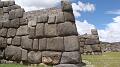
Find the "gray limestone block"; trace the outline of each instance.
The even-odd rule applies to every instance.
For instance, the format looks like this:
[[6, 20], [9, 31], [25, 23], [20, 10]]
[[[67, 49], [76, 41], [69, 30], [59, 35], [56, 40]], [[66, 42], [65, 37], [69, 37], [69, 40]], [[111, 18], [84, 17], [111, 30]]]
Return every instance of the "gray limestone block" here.
[[3, 12], [3, 8], [0, 8], [0, 15], [1, 17], [4, 13]]
[[70, 22], [64, 22], [66, 23], [62, 23], [58, 24], [57, 28], [58, 32], [58, 35], [61, 36], [65, 36], [74, 35], [78, 35], [77, 29], [75, 24]]
[[10, 20], [7, 19], [3, 21], [2, 24], [4, 28], [10, 28]]
[[18, 28], [20, 26], [19, 22], [20, 24], [19, 18], [17, 18], [12, 20], [11, 19], [10, 26], [12, 28]]
[[22, 53], [21, 60], [23, 61], [27, 61], [28, 59], [28, 52], [27, 54], [28, 51], [24, 49], [22, 49]]
[[98, 35], [97, 29], [91, 29], [91, 33], [94, 35]]
[[52, 37], [57, 36], [57, 25], [55, 24], [45, 24], [45, 36], [48, 37]]
[[101, 42], [97, 39], [86, 39], [85, 44], [91, 45], [95, 44], [99, 44]]
[[64, 37], [64, 41], [65, 51], [77, 51], [75, 50], [79, 51], [79, 44], [78, 37], [76, 36], [66, 36], [68, 37]]
[[46, 23], [48, 20], [48, 15], [47, 14], [43, 14], [43, 15], [37, 17], [37, 22], [40, 23]]
[[77, 64], [61, 64], [53, 66], [54, 67], [83, 67], [81, 65]]
[[9, 1], [9, 6], [15, 5], [15, 1]]
[[47, 38], [47, 45], [46, 49], [49, 50], [60, 51], [64, 51], [64, 42], [63, 37], [55, 37], [53, 38]]
[[76, 51], [74, 52], [63, 52], [61, 60], [61, 62], [59, 63], [64, 64], [76, 64], [80, 63], [80, 52], [78, 51], [79, 52]]
[[28, 53], [28, 62], [32, 64], [37, 64], [41, 63], [42, 57], [42, 55], [40, 51], [35, 52], [33, 51], [32, 51]]
[[15, 10], [11, 10], [10, 12], [9, 10], [9, 18], [10, 20], [15, 19]]
[[7, 37], [7, 28], [2, 28], [0, 31], [0, 36], [3, 37]]
[[1, 29], [3, 24], [1, 23], [4, 23], [0, 21], [0, 29]]
[[[3, 58], [4, 54], [4, 51], [2, 50], [0, 50], [0, 59], [4, 59]], [[1, 61], [2, 60], [0, 60], [0, 61]]]
[[62, 11], [67, 11], [68, 12], [73, 11], [72, 6], [69, 1], [65, 0], [67, 1], [64, 0], [62, 1], [61, 2]]
[[58, 23], [64, 23], [64, 17], [63, 12], [61, 12], [56, 15], [56, 19], [55, 22]]
[[44, 28], [45, 24], [43, 23], [38, 23], [36, 27], [36, 36], [37, 38], [45, 36], [44, 35]]
[[86, 44], [83, 42], [79, 42], [81, 48], [82, 47]]
[[39, 50], [41, 51], [46, 50], [47, 40], [46, 38], [41, 38], [43, 39], [39, 39]]
[[61, 57], [62, 53], [60, 52], [48, 51], [43, 51], [42, 54], [42, 63], [56, 65], [54, 64], [59, 64], [60, 62]]
[[11, 37], [15, 37], [17, 29], [13, 28], [9, 28], [7, 33], [7, 37], [10, 38]]
[[19, 36], [23, 36], [28, 35], [28, 26], [26, 25], [22, 26], [20, 26], [17, 30], [17, 31], [16, 35]]
[[34, 39], [33, 42], [33, 50], [38, 50], [39, 48], [39, 40], [38, 39]]
[[84, 47], [84, 51], [85, 53], [90, 52], [92, 53], [93, 49], [92, 51], [91, 45], [85, 45]]
[[31, 39], [34, 39], [35, 37], [35, 27], [28, 27], [28, 31], [29, 35], [27, 36]]
[[3, 12], [5, 13], [9, 13], [10, 9], [9, 11], [9, 7], [3, 7]]
[[8, 7], [9, 5], [9, 1], [3, 1], [3, 3], [4, 7]]
[[28, 19], [23, 17], [24, 18], [20, 18], [20, 25], [27, 25], [28, 23]]
[[35, 17], [34, 19], [29, 21], [28, 24], [28, 26], [32, 27], [36, 27], [37, 24], [36, 19]]
[[21, 45], [21, 37], [15, 36], [12, 41], [12, 45], [19, 46]]
[[75, 18], [73, 13], [71, 12], [64, 12], [64, 17], [66, 22], [67, 21], [75, 22]]
[[101, 47], [100, 44], [94, 44], [96, 45], [91, 45], [92, 50], [98, 52], [96, 51], [101, 51]]
[[7, 44], [10, 45], [12, 44], [12, 38], [8, 38], [7, 40]]
[[50, 15], [48, 21], [49, 24], [55, 24], [55, 22], [56, 16], [54, 15]]
[[22, 18], [25, 11], [23, 10], [25, 9], [16, 9], [15, 12], [15, 17], [18, 18]]
[[33, 40], [28, 38], [28, 36], [22, 36], [21, 41], [21, 47], [25, 49], [31, 50], [32, 48]]
[[14, 4], [16, 5], [14, 5], [8, 7], [12, 10], [18, 9], [21, 9], [21, 6]]
[[0, 37], [0, 48], [6, 48], [7, 46], [7, 39], [5, 38]]
[[10, 46], [8, 46], [5, 50], [5, 55], [6, 59], [11, 60], [13, 60], [20, 61], [21, 59], [22, 52], [20, 47]]
[[4, 5], [3, 6], [3, 1], [1, 1], [0, 3], [0, 7], [1, 9]]

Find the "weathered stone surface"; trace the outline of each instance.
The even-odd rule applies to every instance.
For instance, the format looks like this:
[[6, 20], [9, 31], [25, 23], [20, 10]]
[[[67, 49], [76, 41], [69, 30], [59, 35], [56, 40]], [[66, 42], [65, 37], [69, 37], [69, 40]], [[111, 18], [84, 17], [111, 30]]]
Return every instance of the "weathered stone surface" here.
[[63, 23], [64, 21], [64, 17], [63, 12], [61, 12], [57, 14], [56, 17], [56, 21], [54, 22], [59, 23]]
[[13, 46], [8, 46], [5, 50], [5, 55], [6, 59], [13, 60], [21, 60], [21, 48]]
[[37, 23], [36, 21], [37, 21], [35, 17], [34, 20], [29, 21], [28, 24], [29, 27], [34, 27], [38, 24]]
[[3, 10], [4, 9], [0, 8], [0, 15], [1, 17], [4, 13], [3, 14]]
[[75, 18], [73, 13], [71, 12], [64, 12], [65, 21], [68, 21], [75, 22]]
[[55, 52], [49, 51], [45, 51], [43, 52], [42, 53], [42, 63], [49, 64], [59, 64], [60, 63], [61, 55], [63, 53], [59, 52]]
[[85, 45], [84, 48], [84, 52], [87, 53], [92, 53], [93, 49], [92, 51], [91, 45]]
[[68, 35], [66, 36], [71, 35], [77, 35], [78, 34], [77, 31], [76, 25], [70, 22], [64, 22], [66, 23], [62, 23], [58, 24], [58, 28], [57, 26], [58, 31], [58, 35], [61, 36], [65, 36]]
[[57, 35], [57, 25], [55, 24], [45, 24], [45, 36], [50, 37], [58, 36]]
[[68, 37], [64, 37], [64, 39], [65, 51], [75, 51], [79, 50], [79, 46], [78, 37], [76, 36], [66, 36]]
[[15, 37], [17, 29], [13, 28], [9, 28], [7, 34], [8, 39], [10, 37]]
[[10, 12], [9, 10], [9, 19], [12, 20], [10, 19], [15, 19], [15, 10], [11, 10]]
[[44, 23], [38, 23], [36, 27], [36, 36], [37, 38], [45, 36], [44, 35]]
[[38, 39], [34, 39], [33, 42], [33, 50], [38, 50], [39, 48], [39, 41], [38, 43], [39, 40]]
[[77, 52], [63, 52], [61, 60], [62, 65], [63, 64], [75, 64], [80, 63], [80, 53], [76, 51]]
[[55, 22], [56, 16], [54, 15], [50, 15], [48, 21], [49, 24], [54, 24]]
[[20, 18], [20, 25], [27, 25], [28, 23], [28, 19], [26, 18]]
[[8, 7], [9, 5], [9, 1], [3, 1], [3, 3], [4, 7]]
[[3, 58], [4, 54], [3, 50], [0, 50], [0, 59], [2, 59]]
[[17, 31], [16, 35], [21, 36], [28, 35], [28, 26], [26, 25], [22, 26], [20, 26], [17, 30]]
[[12, 38], [8, 38], [7, 40], [7, 44], [10, 45], [12, 44]]
[[9, 8], [12, 10], [18, 9], [22, 8], [18, 5], [11, 5], [13, 6], [9, 6]]
[[0, 30], [2, 27], [2, 22], [0, 20]]
[[48, 15], [46, 14], [42, 15], [37, 17], [37, 22], [40, 23], [46, 23], [48, 20]]
[[101, 48], [99, 44], [94, 44], [96, 45], [91, 45], [91, 47], [94, 53], [95, 50], [97, 53], [97, 51], [101, 51]]
[[21, 45], [21, 37], [15, 36], [12, 41], [12, 45], [19, 46]]
[[[63, 37], [56, 37], [54, 38], [47, 38], [47, 48], [45, 49], [49, 50], [60, 51], [64, 51], [64, 42]], [[69, 45], [68, 43], [67, 45]], [[73, 48], [73, 47], [72, 46], [72, 48]]]
[[83, 42], [79, 42], [80, 46], [80, 47], [84, 47], [85, 43]]
[[18, 18], [11, 20], [10, 25], [10, 27], [14, 28], [18, 28], [19, 26], [19, 18]]
[[22, 18], [23, 17], [24, 9], [16, 9], [15, 13], [15, 17], [18, 18]]
[[78, 64], [79, 65], [76, 64], [60, 64], [52, 67], [82, 67]]
[[15, 5], [15, 1], [9, 1], [9, 6]]
[[21, 42], [21, 47], [25, 49], [31, 50], [32, 48], [32, 42], [33, 40], [28, 38], [28, 36], [23, 36]]
[[98, 35], [97, 29], [91, 29], [91, 33], [94, 35]]
[[7, 46], [7, 39], [5, 38], [0, 37], [0, 48], [6, 48]]
[[99, 42], [99, 40], [95, 39], [86, 39], [85, 44], [91, 45], [94, 44], [98, 44]]
[[42, 57], [41, 52], [40, 51], [36, 52], [32, 51], [28, 53], [28, 62], [32, 64], [37, 64], [41, 63]]
[[0, 8], [4, 7], [3, 6], [3, 2], [0, 2]]
[[6, 37], [7, 35], [7, 28], [2, 28], [0, 31], [0, 36], [2, 37]]
[[4, 13], [3, 18], [2, 16], [1, 22], [3, 23], [3, 27], [6, 28], [10, 27], [9, 14], [8, 13]]
[[9, 7], [3, 7], [3, 11], [4, 13], [8, 13], [9, 11]]
[[23, 61], [27, 61], [28, 59], [28, 55], [27, 50], [22, 49], [22, 53], [21, 60]]
[[29, 35], [27, 36], [31, 39], [34, 39], [35, 37], [35, 27], [29, 27], [28, 30]]
[[39, 50], [46, 50], [47, 40], [46, 38], [41, 38], [43, 39], [39, 39]]

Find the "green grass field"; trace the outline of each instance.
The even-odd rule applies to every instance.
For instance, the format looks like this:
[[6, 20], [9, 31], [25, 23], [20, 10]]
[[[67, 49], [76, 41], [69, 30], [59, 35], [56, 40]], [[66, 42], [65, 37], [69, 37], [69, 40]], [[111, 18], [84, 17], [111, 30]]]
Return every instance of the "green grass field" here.
[[106, 52], [108, 53], [104, 53], [101, 55], [82, 55], [83, 63], [84, 61], [87, 65], [84, 67], [120, 67], [120, 52]]

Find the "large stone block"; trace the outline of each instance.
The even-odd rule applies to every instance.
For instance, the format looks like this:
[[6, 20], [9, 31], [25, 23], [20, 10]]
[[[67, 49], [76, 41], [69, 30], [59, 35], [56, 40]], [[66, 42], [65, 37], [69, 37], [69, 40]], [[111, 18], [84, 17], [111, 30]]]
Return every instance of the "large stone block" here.
[[96, 45], [91, 45], [92, 50], [95, 52], [95, 51], [98, 52], [96, 51], [101, 51], [101, 49], [100, 44], [94, 44]]
[[84, 48], [84, 52], [87, 53], [92, 53], [93, 49], [92, 51], [91, 45], [85, 45]]
[[12, 45], [19, 46], [21, 45], [21, 37], [15, 36], [12, 41]]
[[10, 26], [10, 20], [6, 19], [2, 22], [3, 27], [5, 28], [9, 28]]
[[0, 37], [0, 48], [6, 48], [7, 46], [7, 39], [5, 38]]
[[63, 52], [61, 60], [61, 64], [75, 64], [80, 63], [80, 52], [76, 52], [78, 51], [74, 52]]
[[9, 6], [15, 5], [15, 1], [9, 1]]
[[2, 28], [0, 31], [0, 36], [3, 37], [7, 37], [7, 28]]
[[10, 45], [12, 44], [12, 38], [8, 38], [7, 40], [7, 44]]
[[28, 59], [28, 53], [27, 52], [29, 51], [22, 49], [22, 53], [21, 60], [23, 61], [27, 61]]
[[43, 39], [39, 39], [39, 50], [42, 50], [40, 51], [45, 50], [46, 50], [47, 40], [46, 38], [41, 38]]
[[95, 39], [86, 39], [85, 44], [92, 45], [101, 43], [98, 41], [100, 40]]
[[79, 42], [80, 46], [80, 47], [84, 47], [85, 43], [83, 42]]
[[18, 9], [22, 9], [20, 8], [22, 7], [16, 4], [8, 7], [12, 10]]
[[97, 29], [91, 29], [91, 33], [94, 35], [98, 35]]
[[3, 6], [3, 2], [1, 0], [0, 4], [0, 8], [4, 7]]
[[54, 64], [52, 65], [56, 64], [59, 64], [60, 63], [61, 55], [63, 53], [59, 52], [48, 51], [44, 51], [43, 53], [42, 51], [42, 63], [49, 64]]
[[15, 13], [15, 17], [18, 18], [22, 18], [24, 13], [24, 9], [16, 9]]
[[9, 1], [3, 1], [3, 3], [4, 7], [8, 7], [9, 5]]
[[31, 50], [32, 48], [32, 46], [33, 40], [28, 38], [28, 36], [23, 36], [21, 40], [21, 47], [25, 49]]
[[52, 67], [81, 67], [81, 65], [79, 64], [61, 64], [57, 65]]
[[54, 24], [55, 22], [56, 16], [54, 15], [50, 15], [48, 21], [49, 24]]
[[28, 34], [28, 26], [26, 25], [22, 26], [20, 26], [17, 30], [17, 31], [16, 35], [21, 36], [29, 35]]
[[0, 50], [0, 59], [3, 59], [4, 53], [4, 51], [2, 50]]
[[37, 23], [36, 21], [38, 20], [35, 18], [34, 19], [29, 21], [28, 24], [29, 27], [36, 27]]
[[[47, 38], [47, 48], [45, 49], [49, 50], [60, 51], [64, 51], [64, 42], [63, 37], [56, 37], [54, 38]], [[68, 45], [68, 44], [67, 43], [67, 45]], [[72, 46], [72, 48], [73, 48], [73, 47]]]
[[76, 51], [77, 50], [78, 52], [79, 48], [79, 44], [78, 37], [76, 36], [66, 36], [68, 37], [64, 37], [64, 41], [65, 51]]
[[14, 37], [16, 34], [17, 29], [13, 28], [9, 28], [7, 34], [8, 39], [10, 37]]
[[37, 38], [45, 36], [44, 35], [44, 23], [38, 23], [36, 27], [36, 36]]
[[9, 13], [9, 7], [3, 7], [3, 12], [5, 13]]
[[57, 14], [56, 17], [56, 21], [54, 22], [59, 23], [63, 23], [64, 21], [64, 17], [63, 12], [61, 12]]
[[64, 22], [66, 23], [62, 23], [58, 24], [57, 31], [58, 29], [58, 35], [61, 36], [76, 35], [78, 35], [76, 25], [74, 23], [68, 22]]
[[22, 54], [21, 49], [22, 48], [13, 46], [8, 46], [5, 50], [5, 55], [6, 59], [11, 60], [15, 60], [20, 61], [21, 59], [21, 52]]
[[55, 24], [45, 24], [45, 36], [50, 37], [58, 36], [57, 35], [57, 25]]
[[41, 63], [42, 57], [42, 55], [40, 51], [36, 52], [32, 51], [28, 53], [28, 62], [32, 64], [37, 64]]
[[27, 25], [28, 23], [28, 19], [26, 18], [20, 18], [20, 25]]
[[3, 12], [3, 8], [0, 8], [0, 15], [1, 17], [4, 13]]
[[10, 20], [15, 19], [15, 10], [11, 10], [10, 12], [9, 10], [9, 18]]
[[14, 28], [18, 28], [20, 26], [19, 22], [20, 24], [19, 18], [18, 18], [11, 20], [10, 25], [10, 27]]
[[38, 43], [39, 40], [38, 39], [34, 39], [33, 42], [33, 50], [38, 50], [39, 48], [39, 41]]
[[35, 37], [35, 27], [29, 27], [28, 30], [29, 35], [27, 36], [31, 39], [34, 39]]
[[46, 23], [48, 20], [48, 15], [47, 14], [43, 14], [43, 15], [37, 17], [37, 22], [40, 23]]
[[65, 21], [68, 21], [75, 22], [75, 18], [73, 13], [71, 12], [64, 12]]

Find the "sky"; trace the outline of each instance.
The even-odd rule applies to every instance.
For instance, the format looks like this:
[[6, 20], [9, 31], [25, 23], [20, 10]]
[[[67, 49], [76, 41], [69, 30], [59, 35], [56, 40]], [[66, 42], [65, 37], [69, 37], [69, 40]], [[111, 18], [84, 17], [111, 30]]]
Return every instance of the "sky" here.
[[[120, 27], [120, 0], [71, 0], [71, 4], [73, 8], [73, 10], [76, 20], [76, 24], [78, 32], [78, 33], [82, 35], [86, 33], [90, 34], [91, 33], [90, 30], [93, 29], [97, 29], [98, 31], [100, 40], [106, 42], [120, 42], [120, 29], [119, 31]], [[15, 0], [17, 4], [23, 7], [26, 11], [37, 10], [47, 8], [58, 6], [59, 6], [60, 2], [60, 0]], [[7, 0], [2, 0], [5, 1]]]

